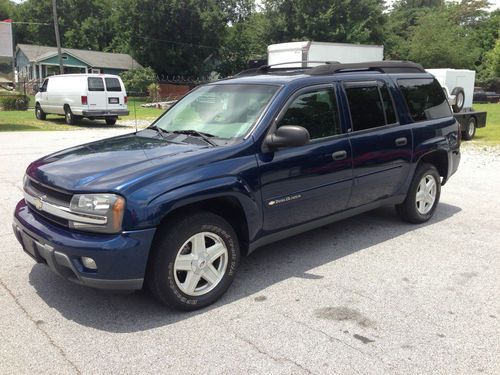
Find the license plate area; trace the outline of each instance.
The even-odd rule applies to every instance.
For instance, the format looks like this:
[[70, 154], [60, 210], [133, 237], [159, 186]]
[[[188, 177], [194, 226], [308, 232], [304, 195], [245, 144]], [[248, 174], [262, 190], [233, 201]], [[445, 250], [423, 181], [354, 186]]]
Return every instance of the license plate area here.
[[111, 104], [119, 104], [119, 98], [115, 97], [111, 97], [109, 98], [108, 99], [108, 103]]

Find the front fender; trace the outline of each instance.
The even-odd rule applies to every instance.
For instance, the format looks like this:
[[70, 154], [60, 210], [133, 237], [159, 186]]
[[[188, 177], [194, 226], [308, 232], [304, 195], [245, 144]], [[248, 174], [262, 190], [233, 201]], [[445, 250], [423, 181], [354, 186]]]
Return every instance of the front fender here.
[[149, 203], [147, 210], [147, 226], [154, 227], [158, 226], [163, 219], [170, 213], [175, 210], [191, 204], [211, 199], [226, 197], [232, 197], [237, 199], [243, 209], [248, 225], [248, 231], [250, 240], [252, 240], [258, 232], [262, 222], [262, 215], [260, 195], [253, 191], [247, 183], [238, 177], [227, 176], [219, 178], [201, 181], [196, 183], [184, 186], [167, 192], [157, 197]]

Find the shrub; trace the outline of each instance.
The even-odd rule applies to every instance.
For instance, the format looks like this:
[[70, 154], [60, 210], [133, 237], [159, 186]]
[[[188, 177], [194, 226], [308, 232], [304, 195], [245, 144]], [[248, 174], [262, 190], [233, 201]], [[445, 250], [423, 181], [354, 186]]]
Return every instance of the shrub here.
[[128, 95], [132, 96], [131, 94], [137, 95], [138, 94], [146, 94], [148, 86], [153, 83], [157, 82], [158, 78], [156, 74], [151, 67], [143, 68], [134, 69], [121, 73], [120, 75], [127, 91]]
[[149, 96], [148, 99], [152, 102], [156, 102], [160, 100], [160, 87], [158, 83], [151, 83], [147, 88]]
[[29, 98], [27, 96], [23, 95], [9, 95], [7, 96], [0, 96], [0, 106], [6, 111], [22, 110], [24, 111], [28, 109], [29, 102]]

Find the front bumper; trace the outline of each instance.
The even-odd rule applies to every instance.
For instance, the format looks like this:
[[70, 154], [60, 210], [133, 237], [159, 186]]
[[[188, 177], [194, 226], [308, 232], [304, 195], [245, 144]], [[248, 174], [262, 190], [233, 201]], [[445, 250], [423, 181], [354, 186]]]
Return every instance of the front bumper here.
[[[75, 231], [52, 223], [35, 213], [22, 200], [16, 205], [13, 224], [14, 233], [26, 252], [39, 263], [44, 263], [55, 273], [73, 282], [95, 288], [131, 290], [141, 289], [143, 284], [149, 252], [155, 231], [155, 229], [150, 229], [131, 231], [125, 231], [118, 234], [98, 234]], [[86, 269], [81, 262], [81, 257], [89, 257], [95, 260], [97, 266], [97, 270]]]
[[121, 116], [127, 116], [129, 113], [129, 111], [125, 109], [122, 110], [120, 109], [116, 110], [94, 110], [96, 111], [90, 110], [83, 110], [82, 112], [82, 116], [90, 118], [96, 117], [100, 117]]

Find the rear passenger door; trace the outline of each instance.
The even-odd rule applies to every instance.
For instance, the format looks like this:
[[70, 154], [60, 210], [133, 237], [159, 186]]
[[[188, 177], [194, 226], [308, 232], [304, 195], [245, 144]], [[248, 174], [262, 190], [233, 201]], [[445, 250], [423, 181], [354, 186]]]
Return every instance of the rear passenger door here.
[[347, 207], [356, 207], [399, 194], [409, 171], [412, 155], [412, 133], [409, 125], [400, 125], [388, 84], [383, 81], [376, 80], [372, 81], [344, 81], [343, 85], [350, 116], [349, 138], [351, 143], [353, 156], [353, 190]]
[[101, 111], [106, 110], [107, 106], [106, 105], [106, 94], [104, 84], [102, 77], [87, 77], [88, 85], [88, 98], [87, 98], [89, 109], [90, 111], [97, 110]]
[[352, 168], [351, 151], [347, 135], [342, 132], [336, 94], [331, 84], [302, 89], [290, 98], [278, 117], [275, 128], [286, 125], [298, 125], [308, 129], [310, 136], [310, 142], [303, 146], [278, 149], [273, 152], [261, 153], [258, 158], [263, 202], [264, 222], [264, 232], [270, 233], [282, 230], [326, 216], [345, 209], [350, 195], [352, 182]]

